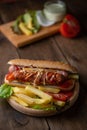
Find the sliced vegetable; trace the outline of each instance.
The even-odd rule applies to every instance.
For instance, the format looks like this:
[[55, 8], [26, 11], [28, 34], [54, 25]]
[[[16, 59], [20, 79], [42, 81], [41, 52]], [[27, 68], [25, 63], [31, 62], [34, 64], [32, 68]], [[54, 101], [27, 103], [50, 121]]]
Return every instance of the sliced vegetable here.
[[2, 98], [6, 98], [10, 97], [13, 93], [13, 91], [12, 86], [6, 84], [2, 84], [0, 87], [0, 97]]
[[79, 79], [79, 75], [77, 74], [73, 74], [69, 75], [70, 80], [71, 79], [75, 79], [78, 80]]
[[13, 73], [8, 73], [6, 76], [6, 80], [12, 81], [13, 79], [14, 81], [14, 77]]
[[9, 68], [9, 73], [11, 73], [15, 71], [20, 69], [20, 67], [16, 65], [11, 65]]
[[21, 30], [19, 28], [19, 24], [22, 20], [22, 15], [18, 17], [15, 21], [12, 26], [12, 30], [16, 33], [18, 34], [22, 34]]
[[37, 20], [36, 15], [36, 11], [27, 11], [27, 12], [17, 18], [14, 23], [12, 27], [12, 29], [15, 33], [19, 34], [23, 33], [21, 34], [30, 35], [38, 32], [40, 28], [40, 25]]
[[27, 26], [30, 20], [31, 21], [32, 21], [32, 17], [31, 16], [28, 12], [24, 14], [23, 16], [24, 24], [25, 22]]
[[52, 96], [54, 100], [62, 101], [66, 101], [70, 99], [70, 98], [73, 94], [73, 91], [68, 91], [70, 92], [61, 92], [57, 94], [51, 93], [47, 93]]
[[55, 101], [54, 103], [57, 105], [61, 107], [65, 106], [66, 102], [64, 101]]
[[37, 19], [36, 15], [36, 11], [29, 11], [30, 15], [31, 15], [33, 24], [36, 30], [38, 31], [40, 29], [40, 25]]
[[26, 25], [22, 22], [20, 22], [19, 25], [20, 30], [26, 35], [32, 35], [32, 31], [27, 28]]
[[76, 80], [70, 79], [66, 81], [61, 85], [61, 88], [73, 88], [75, 81]]
[[33, 26], [33, 22], [32, 21], [33, 19], [29, 13], [28, 12], [23, 15], [24, 22], [26, 26], [29, 30], [33, 31], [34, 27]]

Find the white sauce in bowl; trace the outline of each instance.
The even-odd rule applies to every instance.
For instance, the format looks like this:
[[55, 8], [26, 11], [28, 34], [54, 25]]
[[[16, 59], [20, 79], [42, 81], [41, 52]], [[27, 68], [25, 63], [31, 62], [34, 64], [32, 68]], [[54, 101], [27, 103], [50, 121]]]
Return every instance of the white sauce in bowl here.
[[58, 22], [62, 20], [66, 13], [66, 7], [64, 2], [60, 1], [56, 2], [57, 3], [53, 2], [47, 2], [45, 3], [43, 11], [45, 16], [48, 20]]

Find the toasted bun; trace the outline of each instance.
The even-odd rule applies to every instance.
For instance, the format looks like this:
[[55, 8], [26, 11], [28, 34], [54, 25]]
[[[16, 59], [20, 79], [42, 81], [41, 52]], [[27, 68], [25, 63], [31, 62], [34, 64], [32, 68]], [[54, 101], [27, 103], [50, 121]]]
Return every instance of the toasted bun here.
[[68, 64], [66, 64], [62, 62], [57, 61], [53, 61], [39, 60], [35, 60], [21, 59], [15, 59], [11, 60], [7, 63], [13, 65], [27, 66], [31, 66], [39, 68], [47, 68], [56, 69], [60, 69], [72, 72], [73, 73], [77, 73], [77, 70], [75, 68]]
[[70, 99], [69, 105], [65, 105], [64, 109], [63, 107], [61, 111], [59, 110], [60, 111], [54, 110], [38, 110], [26, 107], [23, 106], [19, 104], [10, 98], [7, 100], [10, 105], [15, 109], [20, 112], [28, 115], [40, 117], [42, 116], [46, 117], [44, 116], [51, 116], [62, 112], [66, 110], [72, 106], [74, 104], [78, 97], [79, 91], [79, 82], [76, 82], [75, 85], [74, 93], [72, 97]]
[[15, 86], [22, 87], [26, 87], [26, 84], [21, 83], [17, 82], [12, 81], [14, 82], [9, 82], [8, 79], [7, 81], [5, 77], [4, 81], [6, 84], [11, 85], [15, 87]]

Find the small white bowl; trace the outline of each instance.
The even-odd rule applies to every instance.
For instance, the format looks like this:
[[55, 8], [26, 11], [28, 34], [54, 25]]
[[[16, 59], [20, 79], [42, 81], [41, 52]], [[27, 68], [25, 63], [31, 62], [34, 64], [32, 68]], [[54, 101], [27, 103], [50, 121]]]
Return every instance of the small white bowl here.
[[44, 5], [44, 7], [43, 11], [45, 16], [48, 20], [56, 22], [60, 22], [64, 17], [66, 13], [66, 6], [64, 2], [59, 0], [55, 1], [51, 2], [53, 1], [46, 2]]

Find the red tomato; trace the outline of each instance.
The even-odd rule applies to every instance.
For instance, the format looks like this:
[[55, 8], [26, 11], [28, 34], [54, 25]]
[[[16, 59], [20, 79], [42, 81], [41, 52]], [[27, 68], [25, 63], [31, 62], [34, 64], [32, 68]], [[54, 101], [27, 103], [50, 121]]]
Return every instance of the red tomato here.
[[13, 73], [10, 73], [6, 75], [6, 80], [10, 81], [14, 80], [14, 76]]
[[71, 38], [76, 37], [80, 31], [80, 25], [78, 20], [73, 16], [69, 14], [67, 15], [66, 15], [63, 21], [60, 26], [60, 31], [61, 35], [65, 36], [63, 37]]
[[70, 92], [61, 92], [56, 94], [52, 93], [47, 93], [53, 97], [53, 99], [57, 100], [64, 101], [68, 100], [73, 94], [73, 91], [68, 91]]
[[74, 85], [74, 81], [76, 80], [70, 79], [66, 81], [59, 87], [64, 88], [70, 88]]

